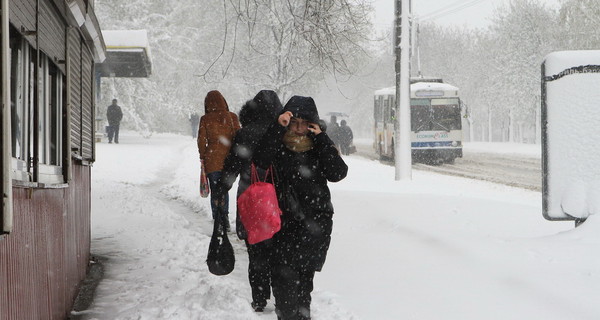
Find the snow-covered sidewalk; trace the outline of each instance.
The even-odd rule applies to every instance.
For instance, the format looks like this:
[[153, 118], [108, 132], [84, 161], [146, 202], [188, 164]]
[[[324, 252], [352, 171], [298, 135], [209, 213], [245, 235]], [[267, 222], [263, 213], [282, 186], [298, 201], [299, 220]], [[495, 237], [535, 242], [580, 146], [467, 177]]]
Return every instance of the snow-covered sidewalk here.
[[[340, 183], [330, 184], [336, 211], [331, 249], [323, 272], [316, 275], [312, 309], [313, 320], [384, 319], [599, 319], [600, 259], [596, 254], [600, 246], [600, 221], [594, 217], [574, 231], [572, 222], [547, 222], [541, 216], [541, 197], [539, 193], [482, 182], [415, 171], [411, 182], [394, 182], [394, 168], [354, 156], [345, 157], [350, 169], [348, 177]], [[93, 172], [92, 254], [107, 257], [105, 277], [98, 287], [93, 305], [83, 313], [86, 319], [276, 319], [272, 299], [264, 313], [254, 313], [250, 307], [250, 290], [247, 279], [247, 256], [243, 243], [231, 234], [236, 253], [236, 269], [229, 276], [217, 277], [208, 272], [205, 262], [212, 225], [208, 200], [198, 197], [198, 156], [194, 138], [179, 135], [159, 134], [146, 139], [125, 131], [118, 145], [99, 142]], [[230, 212], [235, 212], [235, 201], [231, 201]]]

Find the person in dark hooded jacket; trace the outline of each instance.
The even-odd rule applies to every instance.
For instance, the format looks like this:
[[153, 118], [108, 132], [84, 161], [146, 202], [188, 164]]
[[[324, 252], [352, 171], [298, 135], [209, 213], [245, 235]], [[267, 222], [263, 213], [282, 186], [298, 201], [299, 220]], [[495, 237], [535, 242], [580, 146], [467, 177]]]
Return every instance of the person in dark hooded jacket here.
[[347, 124], [346, 120], [342, 120], [340, 124], [340, 126], [338, 130], [340, 143], [339, 144], [341, 153], [344, 155], [349, 155], [351, 152], [351, 146], [353, 142], [353, 133], [351, 129]]
[[273, 236], [271, 263], [272, 285], [278, 319], [285, 320], [301, 320], [310, 319], [311, 293], [313, 289], [313, 279], [316, 271], [320, 271], [323, 267], [331, 239], [334, 212], [329, 189], [326, 183], [339, 181], [346, 177], [348, 168], [331, 140], [319, 125], [319, 117], [315, 103], [311, 97], [293, 96], [286, 104], [282, 113], [275, 122], [271, 124], [253, 155], [254, 162], [263, 169], [273, 165], [275, 172], [275, 185], [280, 207], [283, 212], [281, 230]]
[[[239, 117], [242, 127], [236, 132], [230, 152], [225, 159], [221, 177], [214, 192], [218, 199], [223, 199], [226, 192], [230, 190], [237, 176], [240, 176], [237, 193], [238, 197], [251, 185], [251, 166], [254, 150], [269, 126], [277, 117], [281, 111], [282, 105], [276, 93], [270, 90], [261, 90], [253, 99], [246, 102], [240, 110]], [[239, 211], [236, 218], [236, 231], [239, 238], [245, 240], [249, 257], [248, 275], [252, 293], [252, 306], [255, 311], [263, 311], [270, 297], [271, 275], [269, 263], [270, 249], [270, 239], [252, 245], [248, 243], [246, 230], [240, 220]], [[260, 178], [265, 176], [264, 170], [257, 168]]]

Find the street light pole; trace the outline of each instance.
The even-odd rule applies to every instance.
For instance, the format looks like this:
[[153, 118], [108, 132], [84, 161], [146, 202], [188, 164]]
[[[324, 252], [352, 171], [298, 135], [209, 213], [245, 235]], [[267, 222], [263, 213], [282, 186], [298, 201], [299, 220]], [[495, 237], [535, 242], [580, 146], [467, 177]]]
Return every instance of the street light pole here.
[[396, 100], [394, 149], [395, 167], [395, 180], [411, 180], [412, 176], [411, 141], [410, 137], [411, 131], [410, 126], [411, 122], [410, 105], [410, 27], [409, 19], [410, 13], [410, 5], [409, 0], [396, 0], [395, 37], [394, 41], [396, 61], [395, 60], [396, 82]]

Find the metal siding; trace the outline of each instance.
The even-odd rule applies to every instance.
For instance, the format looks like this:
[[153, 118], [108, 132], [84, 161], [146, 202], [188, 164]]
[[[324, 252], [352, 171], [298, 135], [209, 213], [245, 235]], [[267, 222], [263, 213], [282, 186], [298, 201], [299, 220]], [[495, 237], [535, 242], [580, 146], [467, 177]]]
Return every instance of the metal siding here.
[[78, 153], [81, 154], [81, 77], [81, 38], [79, 32], [75, 29], [70, 29], [69, 32], [68, 42], [69, 50], [69, 63], [70, 67], [69, 74], [69, 84], [71, 91], [69, 99], [71, 122], [71, 142], [72, 148], [78, 148]]
[[82, 108], [82, 117], [81, 121], [82, 129], [82, 157], [89, 160], [93, 159], [93, 151], [92, 153], [94, 135], [93, 130], [94, 115], [92, 114], [93, 100], [93, 56], [90, 50], [88, 50], [87, 46], [82, 46], [82, 67], [81, 86]]
[[[13, 0], [9, 0], [9, 5], [10, 23], [14, 25], [20, 33], [22, 27], [23, 28], [28, 31], [35, 31], [36, 27], [36, 0], [21, 0], [17, 1]], [[26, 38], [35, 48], [36, 42], [36, 36], [27, 36]]]
[[[70, 168], [73, 178], [68, 188], [48, 189], [35, 189], [12, 187], [13, 201], [14, 225], [11, 233], [0, 237], [0, 319], [64, 319], [68, 317], [81, 282], [85, 278], [90, 256], [91, 222], [91, 167], [74, 163]], [[75, 146], [81, 146], [81, 120], [82, 100], [81, 85], [82, 77], [81, 59], [82, 39], [78, 30], [74, 29], [68, 33], [70, 68], [68, 72], [71, 95], [67, 98], [71, 107], [70, 112], [75, 124], [70, 128], [71, 138], [76, 141]], [[53, 4], [40, 0], [40, 11], [53, 14], [41, 14], [40, 19], [40, 45], [51, 58], [64, 59], [65, 51], [65, 31], [64, 22]], [[25, 30], [35, 30], [36, 0], [9, 0], [11, 23], [20, 31], [22, 25]], [[82, 75], [90, 84], [93, 78], [90, 72]], [[27, 36], [26, 39], [35, 46], [35, 36]]]
[[[45, 208], [51, 208], [54, 210], [48, 210], [44, 215], [42, 223], [45, 227], [44, 239], [47, 246], [44, 251], [46, 255], [47, 266], [46, 279], [47, 286], [46, 293], [48, 304], [54, 307], [50, 310], [53, 311], [52, 318], [59, 319], [69, 305], [64, 294], [65, 280], [64, 264], [68, 262], [64, 259], [68, 256], [65, 251], [64, 240], [64, 235], [66, 231], [65, 224], [66, 218], [63, 214], [65, 207], [65, 192], [63, 192], [61, 199], [57, 196], [47, 198], [43, 202]], [[51, 202], [55, 203], [47, 205]]]
[[45, 1], [40, 1], [40, 47], [64, 74], [65, 70], [65, 63], [58, 63], [58, 60], [65, 61], [65, 54], [66, 38], [65, 40], [66, 25], [52, 4]]
[[0, 240], [0, 319], [65, 319], [71, 310], [81, 281], [85, 278], [90, 254], [91, 178], [91, 166], [73, 165], [73, 181], [67, 189], [34, 189], [29, 197], [29, 189], [13, 187], [15, 220], [13, 232]]
[[[45, 314], [52, 315], [53, 311], [49, 304], [46, 288], [50, 288], [46, 276], [52, 271], [48, 264], [47, 253], [49, 249], [47, 241], [48, 227], [46, 224], [48, 215], [61, 209], [62, 206], [56, 204], [51, 197], [62, 197], [62, 190], [56, 190], [51, 194], [42, 189], [38, 190], [34, 190], [32, 194], [30, 217], [32, 221], [34, 237], [32, 243], [34, 259], [32, 262], [34, 267], [33, 273], [35, 289], [32, 292], [32, 299], [36, 304], [36, 314], [39, 315]], [[52, 252], [52, 254], [60, 254], [57, 252]]]
[[[77, 260], [75, 264], [69, 265], [69, 269], [67, 275], [72, 279], [67, 283], [77, 283], [85, 278], [90, 258], [91, 236], [91, 166], [73, 166], [73, 179], [79, 181], [78, 187], [73, 189], [69, 196], [69, 201], [70, 207], [74, 209], [68, 213], [73, 217], [66, 222], [70, 224], [69, 229], [75, 232], [64, 234], [73, 237], [64, 243], [72, 245], [67, 250], [70, 256]], [[70, 295], [73, 299], [76, 296], [78, 288], [73, 285], [70, 289]]]

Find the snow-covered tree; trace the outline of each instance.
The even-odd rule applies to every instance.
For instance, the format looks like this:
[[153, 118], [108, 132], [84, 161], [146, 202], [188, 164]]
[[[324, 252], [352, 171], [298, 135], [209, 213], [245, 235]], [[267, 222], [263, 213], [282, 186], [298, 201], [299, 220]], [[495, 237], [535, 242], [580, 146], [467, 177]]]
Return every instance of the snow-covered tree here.
[[545, 6], [542, 2], [534, 0], [512, 0], [508, 6], [499, 8], [492, 18], [490, 27], [478, 31], [465, 28], [443, 28], [431, 23], [422, 24], [419, 38], [421, 63], [423, 74], [441, 77], [446, 81], [459, 87], [463, 101], [469, 106], [473, 125], [477, 127], [475, 139], [491, 141], [534, 141], [536, 128], [536, 112], [539, 108], [540, 90], [540, 65], [545, 55], [556, 49], [558, 28], [557, 23], [557, 13]]
[[123, 78], [104, 78], [102, 90], [105, 95], [99, 106], [110, 105], [110, 99], [117, 97], [125, 109], [131, 109], [131, 113], [126, 113], [123, 126], [146, 131], [176, 131], [181, 128], [188, 128], [187, 122], [190, 112], [203, 112], [203, 92], [208, 92], [211, 88], [194, 76], [193, 70], [198, 70], [209, 60], [202, 57], [215, 46], [207, 41], [201, 41], [200, 35], [206, 36], [212, 33], [217, 33], [217, 28], [212, 24], [214, 4], [190, 0], [168, 1], [124, 0], [96, 0], [95, 5], [102, 30], [128, 30], [147, 29], [152, 63], [152, 75], [147, 79]]
[[[493, 19], [490, 29], [493, 34], [497, 48], [495, 52], [493, 63], [498, 66], [502, 66], [498, 70], [504, 81], [499, 84], [505, 94], [500, 99], [501, 114], [507, 122], [505, 134], [510, 142], [517, 142], [517, 133], [522, 139], [522, 133], [517, 131], [516, 127], [522, 127], [525, 122], [533, 132], [535, 124], [535, 110], [539, 108], [540, 92], [540, 65], [545, 55], [552, 51], [554, 31], [557, 25], [555, 15], [543, 4], [534, 0], [512, 0], [507, 7], [502, 7]], [[524, 142], [520, 138], [518, 142]]]
[[296, 0], [284, 1], [262, 0], [249, 0], [230, 3], [229, 11], [234, 13], [229, 24], [229, 29], [222, 29], [236, 39], [235, 46], [224, 47], [223, 52], [218, 55], [219, 60], [205, 69], [204, 76], [208, 79], [215, 79], [215, 68], [218, 76], [229, 79], [233, 77], [238, 78], [247, 86], [250, 92], [256, 92], [261, 89], [269, 88], [275, 90], [284, 101], [294, 92], [309, 94], [316, 90], [316, 85], [328, 74], [347, 76], [355, 73], [366, 57], [364, 53], [370, 28], [368, 16], [372, 8], [363, 0]]
[[600, 46], [600, 33], [596, 31], [600, 25], [600, 0], [563, 0], [559, 14], [560, 38], [560, 46], [565, 49], [592, 50], [597, 50]]
[[[103, 29], [147, 29], [149, 37], [153, 67], [153, 75], [147, 79], [104, 79], [103, 92], [111, 92], [104, 98], [108, 101], [117, 95], [125, 107], [133, 108], [135, 112], [125, 117], [124, 126], [143, 127], [158, 131], [171, 131], [186, 127], [187, 116], [194, 111], [202, 113], [204, 94], [213, 89], [221, 90], [229, 103], [230, 109], [234, 110], [261, 89], [272, 89], [278, 92], [284, 101], [292, 94], [314, 95], [326, 75], [331, 74], [340, 77], [352, 75], [365, 64], [370, 24], [368, 18], [371, 8], [366, 0], [321, 0], [269, 1], [265, 0], [229, 1], [206, 0], [201, 2], [193, 0], [165, 1], [133, 0], [97, 0], [95, 6]], [[109, 104], [103, 101], [99, 105]]]

